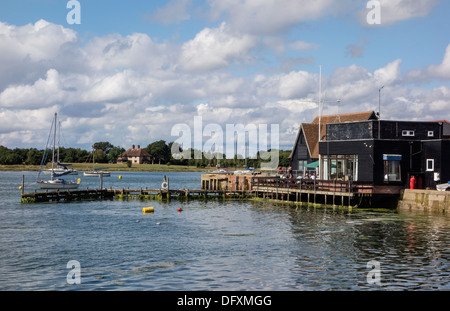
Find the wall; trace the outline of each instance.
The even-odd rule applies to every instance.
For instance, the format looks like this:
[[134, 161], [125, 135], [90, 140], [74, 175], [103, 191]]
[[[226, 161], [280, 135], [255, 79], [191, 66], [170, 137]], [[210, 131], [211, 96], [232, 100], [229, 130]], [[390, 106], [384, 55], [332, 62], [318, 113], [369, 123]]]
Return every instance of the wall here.
[[374, 147], [373, 149], [374, 140], [361, 140], [359, 141], [325, 141], [319, 143], [319, 153], [322, 155], [358, 155], [358, 181], [372, 182], [374, 177], [374, 166], [373, 155]]
[[401, 199], [398, 206], [399, 209], [414, 210], [420, 210], [436, 212], [443, 213], [448, 213], [450, 210], [450, 191], [425, 190], [417, 189], [412, 190], [410, 189], [405, 189], [401, 195]]

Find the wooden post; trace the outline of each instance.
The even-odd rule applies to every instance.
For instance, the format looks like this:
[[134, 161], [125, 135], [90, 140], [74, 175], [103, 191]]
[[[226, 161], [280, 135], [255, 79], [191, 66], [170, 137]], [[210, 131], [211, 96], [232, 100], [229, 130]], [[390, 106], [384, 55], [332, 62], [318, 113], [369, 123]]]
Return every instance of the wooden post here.
[[24, 175], [22, 175], [22, 182], [21, 193], [23, 196], [24, 192]]

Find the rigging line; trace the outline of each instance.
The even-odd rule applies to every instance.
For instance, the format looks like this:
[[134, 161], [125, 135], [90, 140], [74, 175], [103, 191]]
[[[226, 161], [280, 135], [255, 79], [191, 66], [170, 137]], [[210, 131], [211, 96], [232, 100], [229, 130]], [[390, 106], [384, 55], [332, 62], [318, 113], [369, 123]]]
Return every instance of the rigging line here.
[[48, 154], [49, 152], [48, 147], [54, 124], [55, 123], [53, 119], [52, 121], [52, 124], [50, 129], [49, 134], [47, 141], [46, 148], [44, 152], [43, 157], [41, 161], [40, 168], [39, 172], [37, 176], [37, 181], [39, 180], [40, 174], [42, 170], [42, 168], [45, 164], [46, 159], [47, 161]]

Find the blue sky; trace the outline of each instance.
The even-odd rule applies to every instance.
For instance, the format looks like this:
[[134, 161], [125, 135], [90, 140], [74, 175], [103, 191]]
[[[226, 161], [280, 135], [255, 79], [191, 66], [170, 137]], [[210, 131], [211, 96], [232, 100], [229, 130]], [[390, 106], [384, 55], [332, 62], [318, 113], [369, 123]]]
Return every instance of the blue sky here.
[[[69, 25], [65, 19], [69, 11], [66, 0], [1, 0], [0, 6], [0, 144], [9, 147], [43, 147], [54, 110], [59, 112], [65, 129], [66, 145], [88, 149], [93, 141], [107, 141], [126, 148], [133, 144], [146, 145], [156, 140], [174, 141], [169, 130], [176, 124], [185, 123], [192, 126], [195, 116], [202, 115], [204, 124], [216, 123], [225, 128], [225, 124], [280, 124], [280, 146], [289, 150], [301, 122], [310, 122], [318, 112], [317, 104], [310, 103], [318, 98], [319, 69], [322, 65], [322, 94], [327, 101], [334, 102], [341, 98], [340, 112], [376, 110], [378, 103], [378, 87], [383, 84], [383, 118], [420, 120], [450, 119], [450, 20], [450, 2], [441, 0], [380, 0], [382, 22], [378, 25], [368, 25], [366, 17], [369, 12], [366, 0], [265, 0], [178, 0], [156, 1], [81, 0], [81, 24]], [[325, 104], [325, 114], [337, 113], [336, 104]]]

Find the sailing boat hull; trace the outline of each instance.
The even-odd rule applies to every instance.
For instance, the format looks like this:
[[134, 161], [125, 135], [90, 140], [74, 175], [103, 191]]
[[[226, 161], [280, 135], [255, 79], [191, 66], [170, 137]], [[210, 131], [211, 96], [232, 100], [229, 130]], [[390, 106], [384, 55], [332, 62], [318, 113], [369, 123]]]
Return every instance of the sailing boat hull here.
[[37, 183], [40, 189], [77, 189], [79, 185], [79, 183], [71, 182], [66, 182], [65, 180], [61, 179], [54, 179], [56, 180], [42, 181], [38, 181]]
[[106, 177], [110, 177], [110, 172], [95, 172], [97, 171], [92, 172], [88, 171], [89, 172], [83, 172], [83, 176], [88, 177], [96, 177], [101, 176]]
[[53, 172], [59, 174], [67, 173], [63, 175], [78, 175], [78, 171], [77, 170], [57, 169], [48, 169], [43, 171], [43, 173], [47, 175], [51, 175], [52, 173]]

